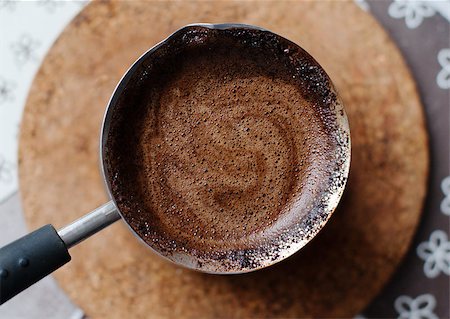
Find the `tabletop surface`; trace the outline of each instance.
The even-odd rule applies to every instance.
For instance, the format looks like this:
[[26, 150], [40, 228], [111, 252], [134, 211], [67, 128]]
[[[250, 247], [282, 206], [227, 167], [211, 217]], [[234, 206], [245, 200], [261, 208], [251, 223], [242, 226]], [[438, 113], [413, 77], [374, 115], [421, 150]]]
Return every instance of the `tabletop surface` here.
[[[414, 0], [380, 1], [370, 1], [356, 0], [357, 4], [364, 10], [370, 11], [387, 30], [401, 50], [415, 77], [425, 108], [430, 136], [431, 160], [429, 190], [422, 221], [408, 256], [382, 294], [358, 317], [449, 318], [449, 299], [450, 252], [449, 229], [450, 204], [449, 147], [450, 79], [450, 1], [418, 1]], [[21, 2], [0, 0], [0, 215], [4, 222], [0, 226], [0, 245], [4, 244], [26, 232], [17, 191], [17, 138], [21, 115], [30, 84], [46, 52], [67, 23], [83, 8], [85, 2], [70, 1], [66, 2], [54, 1]], [[51, 278], [47, 278], [0, 308], [0, 318], [80, 318], [84, 315], [65, 295]]]

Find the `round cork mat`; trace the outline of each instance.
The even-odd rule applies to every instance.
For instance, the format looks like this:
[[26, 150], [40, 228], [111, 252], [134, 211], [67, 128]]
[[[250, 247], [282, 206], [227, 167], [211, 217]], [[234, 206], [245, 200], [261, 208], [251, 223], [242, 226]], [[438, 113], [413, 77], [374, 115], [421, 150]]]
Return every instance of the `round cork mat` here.
[[102, 116], [114, 87], [131, 63], [146, 50], [183, 25], [196, 22], [236, 22], [259, 25], [282, 35], [301, 45], [319, 61], [334, 81], [348, 112], [352, 137], [352, 161], [349, 183], [340, 207], [322, 232], [298, 254], [275, 266], [249, 274], [222, 276], [204, 274], [181, 268], [163, 260], [141, 244], [128, 230], [123, 222], [119, 222], [71, 250], [73, 261], [54, 274], [70, 297], [93, 318], [249, 318], [350, 317], [366, 306], [388, 280], [406, 252], [418, 222], [425, 194], [428, 171], [428, 147], [422, 107], [412, 78], [399, 52], [388, 36], [376, 22], [352, 3], [335, 1], [299, 2], [165, 2], [126, 1], [117, 3], [92, 3], [76, 17], [52, 47], [35, 79], [26, 106], [20, 140], [20, 182], [26, 218], [31, 229], [49, 222], [59, 228], [107, 200], [98, 167], [98, 143]]

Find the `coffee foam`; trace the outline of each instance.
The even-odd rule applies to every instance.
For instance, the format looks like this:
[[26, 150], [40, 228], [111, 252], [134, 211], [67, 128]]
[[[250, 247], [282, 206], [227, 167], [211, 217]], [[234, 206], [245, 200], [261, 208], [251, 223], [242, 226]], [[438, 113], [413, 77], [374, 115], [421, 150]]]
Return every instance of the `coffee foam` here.
[[124, 218], [132, 228], [147, 244], [166, 257], [192, 267], [215, 272], [236, 272], [257, 269], [285, 257], [306, 243], [323, 225], [333, 210], [345, 183], [348, 166], [348, 152], [349, 142], [347, 132], [339, 131], [339, 121], [345, 121], [345, 115], [326, 75], [316, 62], [300, 48], [285, 40], [262, 31], [233, 31], [192, 28], [168, 43], [167, 50], [148, 58], [120, 98], [107, 143], [107, 175], [112, 176], [111, 191]]

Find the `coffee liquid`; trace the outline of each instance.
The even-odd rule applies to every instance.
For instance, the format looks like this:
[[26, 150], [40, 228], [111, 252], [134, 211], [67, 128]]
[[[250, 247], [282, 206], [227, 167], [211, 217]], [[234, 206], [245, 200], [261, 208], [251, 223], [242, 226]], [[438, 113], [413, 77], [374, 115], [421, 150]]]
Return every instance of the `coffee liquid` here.
[[[315, 222], [322, 224], [330, 212], [324, 213], [325, 205], [323, 194], [329, 194], [330, 181], [336, 172], [336, 117], [332, 109], [338, 102], [325, 73], [307, 53], [291, 43], [259, 31], [231, 32], [203, 29], [172, 39], [167, 50], [149, 57], [129, 83], [117, 104], [119, 112], [110, 131], [107, 146], [109, 162], [107, 174], [113, 178], [112, 193], [124, 218], [144, 241], [163, 255], [175, 260], [183, 260], [191, 266], [215, 270], [208, 261], [221, 261], [222, 271], [237, 268], [250, 269], [262, 267], [261, 258], [276, 258], [282, 253], [273, 251], [274, 241], [288, 236], [292, 226], [303, 227], [304, 236]], [[275, 245], [281, 250], [293, 240], [283, 239], [283, 243]]]

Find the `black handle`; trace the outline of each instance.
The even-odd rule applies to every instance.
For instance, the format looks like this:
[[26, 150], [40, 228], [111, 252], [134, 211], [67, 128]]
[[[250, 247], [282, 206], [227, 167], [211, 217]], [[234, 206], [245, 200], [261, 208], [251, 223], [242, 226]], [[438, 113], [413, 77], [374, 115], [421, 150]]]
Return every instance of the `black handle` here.
[[64, 243], [52, 225], [47, 225], [7, 245], [0, 249], [0, 304], [2, 304], [19, 293], [43, 278], [69, 261], [71, 258]]

